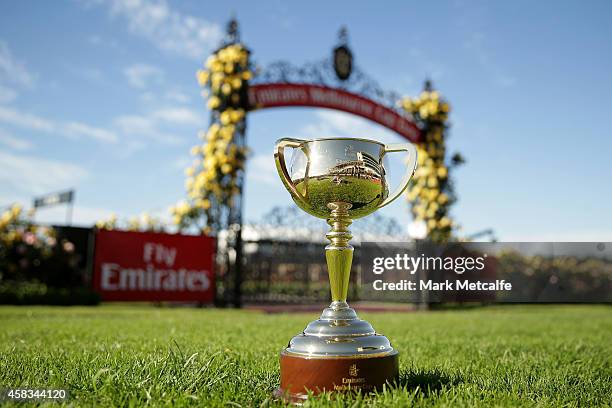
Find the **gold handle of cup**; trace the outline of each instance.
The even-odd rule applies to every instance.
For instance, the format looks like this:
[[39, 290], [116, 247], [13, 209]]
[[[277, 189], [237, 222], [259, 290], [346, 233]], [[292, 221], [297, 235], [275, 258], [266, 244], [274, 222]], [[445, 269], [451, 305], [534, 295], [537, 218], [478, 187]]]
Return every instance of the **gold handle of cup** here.
[[305, 205], [306, 201], [304, 197], [297, 189], [293, 183], [286, 166], [284, 151], [285, 147], [293, 148], [297, 148], [307, 141], [297, 139], [287, 138], [277, 140], [274, 149], [274, 157], [278, 173], [284, 185], [294, 198]]
[[410, 180], [414, 174], [417, 166], [417, 151], [414, 145], [409, 143], [401, 143], [399, 144], [389, 144], [384, 146], [384, 154], [392, 152], [408, 152], [409, 158], [408, 156], [407, 170], [397, 189], [391, 194], [380, 204], [378, 208], [381, 208], [391, 203], [403, 193], [407, 187]]

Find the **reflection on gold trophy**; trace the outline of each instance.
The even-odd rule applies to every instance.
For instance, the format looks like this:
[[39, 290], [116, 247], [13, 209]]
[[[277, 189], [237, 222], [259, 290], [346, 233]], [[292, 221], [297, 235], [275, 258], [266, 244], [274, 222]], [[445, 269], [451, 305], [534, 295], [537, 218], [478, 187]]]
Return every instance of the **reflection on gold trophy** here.
[[[326, 219], [331, 228], [326, 236], [330, 242], [326, 247], [326, 257], [330, 281], [332, 302], [319, 319], [310, 323], [303, 332], [291, 339], [286, 349], [281, 352], [281, 385], [277, 394], [290, 401], [298, 402], [306, 398], [309, 390], [317, 393], [325, 391], [375, 390], [398, 376], [398, 353], [385, 336], [377, 333], [369, 323], [358, 318], [356, 313], [346, 302], [354, 248], [349, 243], [352, 236], [348, 228], [354, 219], [363, 217], [390, 203], [403, 193], [416, 167], [416, 148], [410, 144], [397, 144], [387, 145], [371, 140], [351, 138], [332, 138], [311, 140], [283, 139], [277, 141], [274, 155], [277, 169], [283, 183], [298, 206], [315, 217]], [[407, 171], [399, 187], [390, 195], [383, 161], [388, 152], [409, 152]], [[285, 148], [294, 148], [289, 169], [285, 161]]]

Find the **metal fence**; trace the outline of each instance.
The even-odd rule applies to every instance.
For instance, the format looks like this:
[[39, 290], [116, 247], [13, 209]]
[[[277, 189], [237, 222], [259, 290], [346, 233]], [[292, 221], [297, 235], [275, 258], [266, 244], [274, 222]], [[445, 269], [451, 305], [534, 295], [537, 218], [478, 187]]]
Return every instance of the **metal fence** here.
[[[263, 240], [245, 242], [245, 260], [244, 275], [242, 285], [242, 300], [246, 303], [319, 303], [330, 299], [329, 282], [325, 258], [325, 244], [305, 241], [283, 241], [267, 239]], [[354, 259], [354, 267], [350, 278], [349, 295], [354, 300], [357, 296], [357, 281], [359, 277], [359, 259]]]

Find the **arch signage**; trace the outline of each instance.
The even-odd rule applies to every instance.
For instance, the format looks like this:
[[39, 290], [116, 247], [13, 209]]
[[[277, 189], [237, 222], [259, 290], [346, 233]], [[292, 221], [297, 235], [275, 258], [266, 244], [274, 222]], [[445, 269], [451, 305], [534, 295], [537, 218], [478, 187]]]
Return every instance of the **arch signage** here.
[[265, 83], [250, 86], [248, 92], [250, 109], [253, 110], [280, 107], [317, 107], [342, 111], [359, 116], [379, 124], [387, 128], [414, 143], [418, 143], [421, 141], [419, 129], [415, 123], [407, 117], [384, 105], [358, 94], [353, 93], [340, 88], [336, 88], [315, 84], [293, 83]]

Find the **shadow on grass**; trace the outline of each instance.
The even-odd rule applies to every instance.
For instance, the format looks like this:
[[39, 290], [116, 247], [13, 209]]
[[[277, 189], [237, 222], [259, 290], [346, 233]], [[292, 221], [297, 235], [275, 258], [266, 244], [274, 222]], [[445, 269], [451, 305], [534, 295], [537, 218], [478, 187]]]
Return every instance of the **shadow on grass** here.
[[432, 393], [436, 393], [445, 387], [451, 387], [461, 383], [462, 379], [456, 376], [451, 376], [438, 369], [429, 370], [421, 369], [410, 369], [408, 370], [402, 370], [396, 383], [395, 387], [411, 390], [419, 389], [421, 394], [428, 395]]

